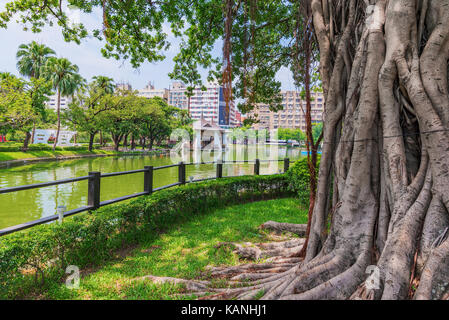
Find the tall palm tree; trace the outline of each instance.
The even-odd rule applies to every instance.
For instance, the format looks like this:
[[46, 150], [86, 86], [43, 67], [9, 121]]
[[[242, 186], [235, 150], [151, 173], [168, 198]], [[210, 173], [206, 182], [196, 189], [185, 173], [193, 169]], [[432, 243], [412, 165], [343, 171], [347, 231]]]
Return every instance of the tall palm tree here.
[[17, 67], [21, 75], [36, 78], [40, 78], [42, 69], [47, 61], [50, 57], [55, 55], [55, 52], [50, 48], [42, 44], [33, 41], [28, 44], [22, 44], [20, 45], [16, 55], [18, 61], [17, 63]]
[[64, 58], [58, 58], [51, 57], [47, 61], [43, 69], [43, 74], [52, 84], [53, 88], [57, 90], [57, 131], [53, 147], [54, 151], [58, 141], [60, 129], [60, 102], [61, 96], [68, 96], [73, 95], [76, 90], [81, 86], [83, 82], [82, 77], [78, 74], [79, 68], [68, 60]]
[[100, 76], [95, 76], [93, 77], [93, 81], [97, 87], [103, 89], [106, 94], [111, 94], [114, 92], [115, 88], [114, 80], [113, 79], [106, 76]]
[[[21, 75], [37, 79], [40, 78], [42, 69], [47, 61], [50, 57], [55, 55], [55, 51], [48, 47], [43, 44], [40, 44], [33, 40], [30, 44], [21, 44], [16, 54], [17, 61], [17, 67]], [[32, 142], [34, 140], [36, 125], [34, 122], [31, 138]]]
[[77, 73], [73, 75], [73, 82], [75, 90], [71, 93], [72, 99], [74, 98], [76, 92], [79, 92], [85, 90], [88, 86], [87, 80], [80, 75], [80, 74]]

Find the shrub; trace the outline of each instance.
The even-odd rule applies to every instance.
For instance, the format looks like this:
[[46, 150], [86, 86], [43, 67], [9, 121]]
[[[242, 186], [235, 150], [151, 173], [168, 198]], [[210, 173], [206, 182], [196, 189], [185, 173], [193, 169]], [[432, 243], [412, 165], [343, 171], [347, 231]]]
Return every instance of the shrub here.
[[[21, 143], [14, 143], [10, 142], [5, 144], [0, 144], [0, 152], [21, 152], [22, 150], [23, 144]], [[33, 151], [52, 151], [52, 145], [48, 144], [44, 144], [40, 143], [42, 144], [35, 144], [29, 145], [28, 150], [28, 152]], [[84, 151], [88, 152], [88, 146], [72, 146], [68, 147], [56, 147], [55, 151], [78, 151], [82, 152]], [[94, 146], [94, 150], [98, 148], [98, 146]]]
[[6, 135], [7, 140], [10, 141], [23, 141], [24, 137], [25, 139], [25, 134], [22, 132], [16, 131], [12, 131], [14, 132], [8, 132]]
[[[289, 189], [294, 192], [298, 194], [299, 198], [301, 204], [307, 207], [309, 206], [309, 197], [310, 193], [309, 190], [310, 177], [308, 165], [307, 158], [301, 158], [294, 163], [289, 169], [286, 174], [289, 185]], [[320, 162], [320, 157], [318, 155], [316, 172], [318, 176], [318, 170]]]
[[29, 230], [16, 233], [0, 238], [0, 299], [22, 297], [33, 291], [42, 289], [42, 285], [62, 280], [66, 266], [75, 265], [81, 268], [99, 263], [111, 258], [115, 250], [140, 241], [174, 223], [193, 215], [202, 214], [229, 205], [292, 195], [285, 175], [274, 175], [272, 176], [251, 176], [228, 178], [206, 182], [189, 184], [184, 186], [163, 190], [147, 196], [140, 197], [126, 203], [102, 208], [90, 214], [81, 214], [65, 220], [63, 224], [54, 223], [35, 227]]

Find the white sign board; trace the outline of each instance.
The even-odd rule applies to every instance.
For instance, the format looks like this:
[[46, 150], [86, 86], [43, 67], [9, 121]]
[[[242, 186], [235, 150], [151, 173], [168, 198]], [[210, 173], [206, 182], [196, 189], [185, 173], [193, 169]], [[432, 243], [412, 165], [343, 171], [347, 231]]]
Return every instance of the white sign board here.
[[[57, 130], [51, 130], [37, 129], [36, 128], [34, 137], [33, 144], [44, 143], [42, 144], [47, 144], [49, 139], [52, 137], [56, 137]], [[57, 146], [63, 146], [61, 147], [69, 146], [73, 146], [74, 144], [70, 142], [72, 138], [76, 133], [77, 132], [69, 131], [60, 131]]]

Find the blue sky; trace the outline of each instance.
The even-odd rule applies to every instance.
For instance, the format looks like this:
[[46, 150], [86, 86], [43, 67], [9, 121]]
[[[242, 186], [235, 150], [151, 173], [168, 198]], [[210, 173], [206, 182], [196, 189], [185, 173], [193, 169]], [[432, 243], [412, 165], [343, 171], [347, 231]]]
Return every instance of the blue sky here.
[[[164, 61], [155, 63], [145, 63], [137, 69], [132, 68], [130, 64], [126, 61], [118, 61], [114, 59], [107, 59], [103, 57], [100, 51], [102, 43], [96, 39], [84, 39], [80, 45], [65, 42], [58, 26], [44, 28], [43, 32], [35, 34], [30, 31], [23, 31], [23, 26], [12, 21], [8, 26], [8, 29], [0, 29], [0, 37], [2, 45], [0, 56], [0, 71], [7, 71], [18, 75], [15, 56], [19, 45], [23, 43], [28, 43], [34, 40], [38, 42], [43, 43], [55, 50], [58, 57], [65, 57], [71, 61], [79, 67], [81, 75], [89, 80], [96, 75], [103, 75], [111, 77], [117, 82], [128, 82], [132, 85], [134, 89], [141, 89], [150, 81], [154, 83], [157, 88], [168, 88], [171, 81], [167, 74], [172, 71], [174, 64], [172, 60], [176, 53], [179, 44], [179, 40], [169, 34], [169, 39], [171, 43], [171, 47], [168, 52], [165, 52], [166, 58]], [[293, 80], [289, 71], [285, 69], [278, 73], [277, 77], [282, 83], [282, 90], [294, 90]], [[80, 15], [81, 22], [89, 28], [97, 27], [102, 23], [98, 19], [99, 15], [92, 15]], [[0, 0], [0, 12], [7, 1]], [[204, 79], [206, 81], [206, 71], [203, 71]]]

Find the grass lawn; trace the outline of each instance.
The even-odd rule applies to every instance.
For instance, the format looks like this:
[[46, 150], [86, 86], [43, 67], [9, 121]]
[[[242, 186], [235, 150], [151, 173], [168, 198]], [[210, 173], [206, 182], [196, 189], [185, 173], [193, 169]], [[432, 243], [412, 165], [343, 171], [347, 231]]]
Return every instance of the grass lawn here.
[[220, 242], [262, 242], [267, 241], [267, 234], [257, 228], [263, 223], [269, 220], [294, 223], [307, 223], [307, 212], [306, 208], [301, 208], [297, 199], [289, 198], [283, 199], [259, 202], [233, 206], [218, 210], [210, 214], [195, 216], [181, 225], [173, 226], [157, 234], [151, 236], [143, 243], [137, 247], [118, 253], [117, 259], [95, 270], [85, 270], [86, 275], [81, 278], [79, 289], [68, 290], [64, 284], [54, 284], [49, 286], [47, 291], [38, 298], [51, 299], [173, 299], [170, 295], [182, 292], [182, 287], [168, 284], [156, 285], [146, 281], [135, 279], [147, 275], [166, 276], [190, 279], [199, 278], [206, 266], [236, 265], [241, 263], [235, 254], [226, 248], [217, 249], [213, 247]]

